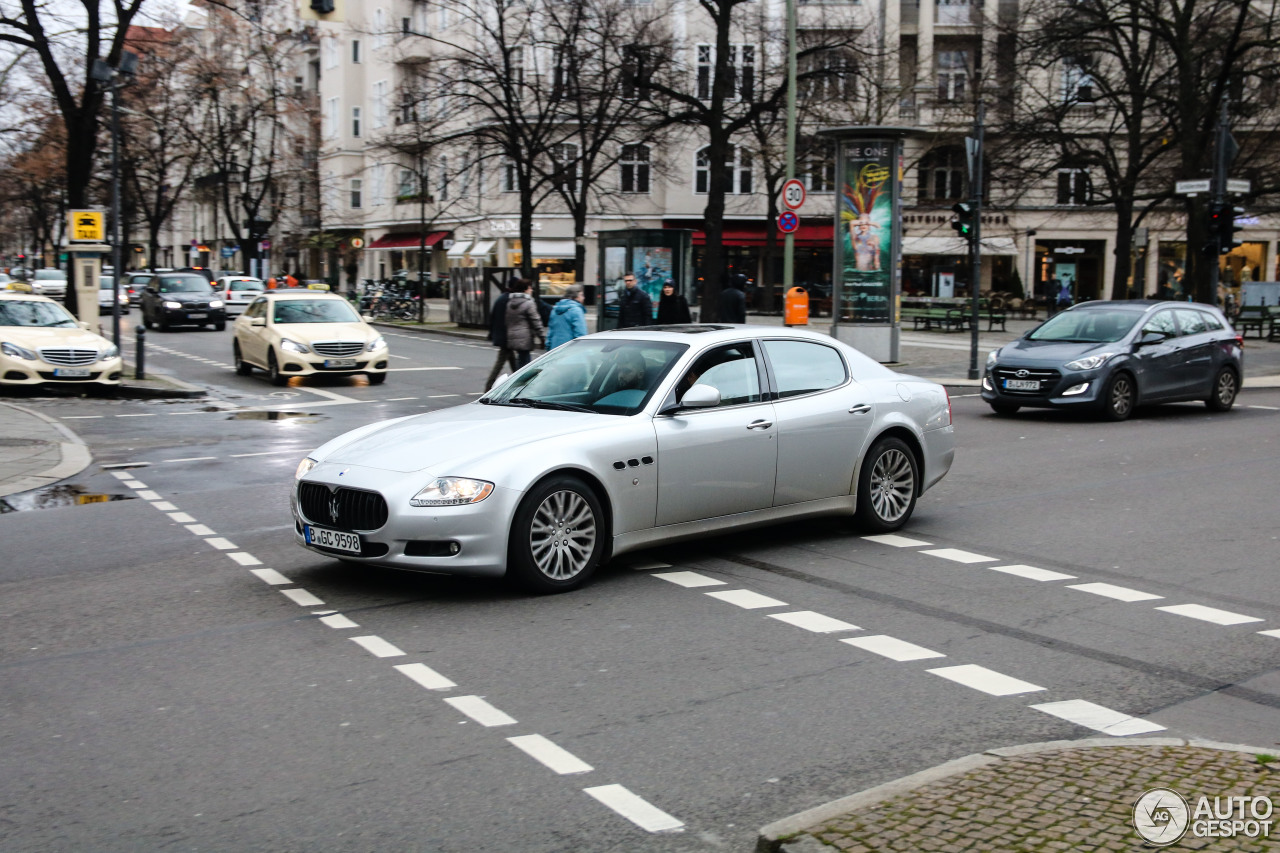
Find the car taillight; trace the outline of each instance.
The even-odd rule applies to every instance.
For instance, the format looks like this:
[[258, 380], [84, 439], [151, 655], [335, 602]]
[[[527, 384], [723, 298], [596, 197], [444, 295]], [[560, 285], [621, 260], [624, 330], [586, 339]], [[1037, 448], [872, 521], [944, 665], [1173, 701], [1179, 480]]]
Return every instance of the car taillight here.
[[1235, 340], [1238, 346], [1242, 348], [1244, 347], [1244, 338], [1242, 334], [1238, 334], [1235, 336]]
[[948, 425], [952, 425], [952, 413], [951, 402], [950, 398], [949, 393], [944, 386], [944, 393], [946, 396], [947, 403], [948, 421]]

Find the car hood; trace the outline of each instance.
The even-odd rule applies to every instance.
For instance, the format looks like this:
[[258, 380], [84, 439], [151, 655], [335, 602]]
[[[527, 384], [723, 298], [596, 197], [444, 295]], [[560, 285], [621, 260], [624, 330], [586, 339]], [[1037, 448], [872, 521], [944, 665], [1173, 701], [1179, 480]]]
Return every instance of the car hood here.
[[[366, 427], [335, 439], [312, 456], [323, 462], [408, 473], [466, 461], [502, 450], [506, 451], [546, 439], [596, 428], [605, 420], [613, 420], [614, 416], [596, 414], [539, 410], [494, 405], [469, 404], [389, 422], [371, 430]], [[444, 474], [462, 474], [466, 472], [450, 470], [438, 472]]]
[[208, 292], [167, 292], [158, 294], [161, 299], [185, 303], [190, 302], [201, 302], [219, 298], [218, 293]]
[[273, 329], [282, 337], [303, 343], [319, 341], [371, 341], [378, 336], [377, 330], [361, 322], [348, 322], [346, 323], [303, 323], [273, 324]]
[[109, 341], [95, 333], [76, 328], [49, 328], [18, 326], [0, 326], [0, 340], [13, 343], [31, 349], [37, 349], [45, 347], [68, 347], [98, 350], [104, 350], [111, 345]]
[[1060, 365], [1096, 353], [1121, 351], [1128, 349], [1124, 341], [1093, 343], [1077, 343], [1054, 341], [1037, 341], [1021, 338], [1001, 347], [998, 359], [1000, 363], [1010, 362]]

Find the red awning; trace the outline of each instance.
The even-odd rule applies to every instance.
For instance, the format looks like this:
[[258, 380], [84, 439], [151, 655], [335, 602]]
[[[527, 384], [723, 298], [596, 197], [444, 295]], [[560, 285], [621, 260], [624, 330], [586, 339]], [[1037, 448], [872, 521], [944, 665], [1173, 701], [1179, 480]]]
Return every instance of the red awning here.
[[[726, 224], [723, 233], [723, 245], [728, 246], [764, 246], [766, 242], [766, 223], [734, 223]], [[829, 248], [833, 246], [833, 226], [829, 224], [802, 224], [795, 233], [795, 245], [807, 248]], [[704, 230], [695, 230], [692, 234], [692, 245], [701, 246], [706, 245], [706, 234]], [[777, 245], [781, 246], [785, 234], [778, 232]]]
[[[410, 234], [387, 234], [376, 239], [367, 248], [372, 249], [417, 249], [422, 243], [421, 232]], [[438, 231], [427, 234], [425, 241], [426, 248], [432, 247], [442, 239], [448, 236], [449, 232], [445, 231]]]

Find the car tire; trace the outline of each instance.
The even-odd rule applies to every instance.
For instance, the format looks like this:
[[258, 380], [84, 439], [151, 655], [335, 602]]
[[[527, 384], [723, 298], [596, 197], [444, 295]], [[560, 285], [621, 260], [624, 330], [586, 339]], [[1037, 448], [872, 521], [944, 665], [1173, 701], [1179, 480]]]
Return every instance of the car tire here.
[[270, 383], [275, 386], [283, 386], [287, 384], [289, 377], [281, 373], [274, 351], [269, 351], [268, 362], [268, 373]]
[[1210, 395], [1205, 401], [1206, 406], [1212, 411], [1225, 412], [1232, 408], [1239, 390], [1239, 381], [1234, 370], [1228, 367], [1222, 367], [1218, 372], [1215, 377]]
[[1118, 371], [1111, 376], [1105, 386], [1101, 402], [1101, 411], [1104, 419], [1116, 422], [1123, 421], [1130, 417], [1136, 407], [1137, 399], [1137, 389], [1134, 378], [1128, 372]]
[[253, 370], [253, 366], [243, 360], [240, 347], [238, 341], [233, 342], [233, 358], [236, 374], [242, 376], [248, 376], [252, 374]]
[[220, 332], [225, 330], [226, 325], [225, 321], [221, 321], [214, 324], [214, 330]]
[[606, 533], [603, 510], [594, 492], [578, 477], [563, 475], [550, 478], [536, 485], [522, 500], [513, 518], [508, 549], [507, 577], [527, 590], [541, 594], [565, 592], [583, 585], [597, 569], [605, 549]]
[[370, 385], [379, 385], [385, 382], [387, 375], [386, 373], [368, 373], [366, 376]]
[[992, 402], [988, 404], [996, 415], [1005, 416], [1015, 415], [1021, 408], [1019, 405], [1005, 402]]
[[163, 316], [158, 319], [157, 323], [159, 331], [163, 333], [169, 332], [170, 328], [169, 322]]
[[877, 533], [892, 532], [904, 526], [914, 511], [918, 490], [919, 474], [918, 463], [912, 450], [902, 439], [890, 436], [876, 442], [863, 461], [858, 479], [856, 520], [861, 528]]

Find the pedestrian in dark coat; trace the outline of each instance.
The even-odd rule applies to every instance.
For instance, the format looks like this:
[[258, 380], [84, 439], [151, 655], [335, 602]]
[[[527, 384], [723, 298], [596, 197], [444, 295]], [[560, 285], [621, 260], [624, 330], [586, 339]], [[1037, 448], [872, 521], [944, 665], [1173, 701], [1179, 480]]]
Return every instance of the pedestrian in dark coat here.
[[506, 310], [509, 299], [509, 292], [504, 292], [495, 301], [491, 309], [490, 327], [488, 336], [495, 347], [498, 347], [498, 355], [490, 374], [485, 385], [485, 392], [489, 391], [505, 366], [509, 366], [511, 372], [517, 368], [515, 353], [508, 347], [506, 320]]
[[619, 296], [619, 316], [618, 328], [624, 328], [651, 325], [653, 316], [651, 297], [643, 289], [637, 286], [635, 274], [627, 273], [624, 277], [624, 289]]
[[657, 321], [659, 325], [678, 324], [687, 324], [692, 322], [690, 310], [686, 298], [681, 294], [677, 293], [672, 279], [667, 279], [663, 286], [659, 302], [657, 314]]
[[720, 294], [718, 306], [719, 310], [718, 322], [746, 324], [746, 306], [745, 295], [746, 277], [742, 274], [738, 274], [730, 278], [729, 283]]
[[545, 331], [536, 305], [533, 298], [528, 292], [532, 283], [527, 279], [514, 279], [510, 286], [510, 295], [506, 308], [506, 323], [507, 345], [515, 354], [518, 367], [526, 366], [531, 361], [531, 351], [536, 344], [541, 346], [545, 338]]

